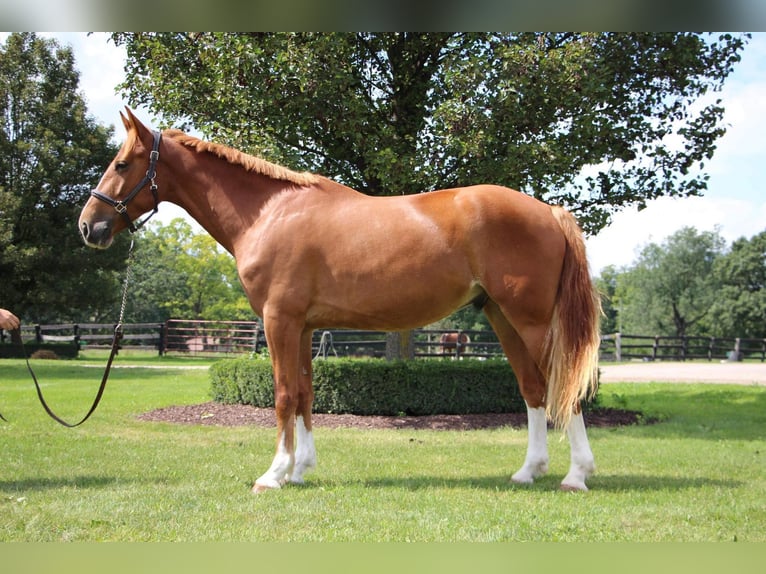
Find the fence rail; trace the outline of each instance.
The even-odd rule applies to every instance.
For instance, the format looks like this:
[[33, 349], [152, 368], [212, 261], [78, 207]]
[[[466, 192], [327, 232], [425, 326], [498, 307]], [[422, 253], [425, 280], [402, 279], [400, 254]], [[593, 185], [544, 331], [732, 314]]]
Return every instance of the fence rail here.
[[[267, 347], [262, 325], [259, 321], [210, 321], [170, 320], [164, 323], [143, 323], [123, 324], [122, 349], [156, 349], [160, 355], [168, 353], [196, 356], [219, 356], [223, 354], [240, 354], [259, 353]], [[766, 361], [766, 339], [738, 338], [650, 336], [615, 333], [601, 336], [600, 358], [604, 361], [645, 360], [689, 360], [693, 359], [754, 360]], [[493, 331], [420, 329], [414, 331], [415, 357], [470, 358], [502, 358], [504, 353]], [[114, 333], [115, 324], [93, 323], [80, 324], [26, 325], [21, 327], [21, 336], [27, 346], [62, 348], [68, 346], [74, 349], [109, 347]], [[313, 356], [385, 357], [386, 332], [336, 329], [315, 332], [312, 347]], [[0, 330], [0, 356], [8, 356], [12, 348], [10, 334]]]
[[170, 320], [165, 323], [165, 346], [161, 353], [177, 353], [201, 356], [228, 354], [257, 353], [262, 348], [266, 347], [265, 337], [260, 323], [256, 321], [246, 321], [232, 322], [214, 321]]
[[727, 338], [692, 336], [648, 336], [616, 333], [602, 336], [601, 349], [601, 359], [620, 361], [635, 359], [650, 360], [678, 360], [682, 361], [696, 359], [740, 361], [746, 359], [766, 361], [766, 338]]

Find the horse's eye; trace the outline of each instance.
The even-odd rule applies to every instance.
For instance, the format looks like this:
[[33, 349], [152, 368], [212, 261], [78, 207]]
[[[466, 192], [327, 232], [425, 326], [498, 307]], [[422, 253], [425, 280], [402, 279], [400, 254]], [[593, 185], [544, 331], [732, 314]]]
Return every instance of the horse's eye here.
[[115, 162], [115, 169], [119, 172], [126, 170], [128, 166], [128, 162], [126, 161], [121, 160]]

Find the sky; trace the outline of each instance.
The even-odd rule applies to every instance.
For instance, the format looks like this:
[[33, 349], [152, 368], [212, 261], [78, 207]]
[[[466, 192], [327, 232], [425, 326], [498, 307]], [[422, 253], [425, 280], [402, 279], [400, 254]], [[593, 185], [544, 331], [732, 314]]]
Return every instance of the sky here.
[[[633, 263], [642, 247], [650, 243], [660, 243], [683, 226], [692, 226], [701, 231], [717, 230], [728, 243], [744, 236], [749, 238], [766, 229], [766, 186], [763, 182], [766, 169], [766, 33], [755, 33], [743, 51], [742, 58], [726, 81], [722, 92], [710, 96], [721, 99], [726, 110], [724, 121], [728, 131], [719, 141], [714, 157], [705, 164], [710, 177], [704, 197], [674, 199], [662, 198], [649, 202], [645, 209], [626, 208], [614, 216], [610, 225], [586, 241], [592, 274], [598, 275], [605, 266], [613, 265], [619, 268]], [[89, 111], [100, 123], [116, 125], [115, 135], [120, 139], [124, 136], [118, 114], [126, 103], [114, 89], [123, 79], [124, 50], [109, 42], [107, 34], [67, 32], [42, 34], [72, 46], [81, 76], [80, 89], [86, 99]], [[166, 223], [177, 217], [187, 217], [183, 210], [171, 204], [162, 203], [157, 218]], [[140, 108], [133, 111], [148, 125], [156, 124], [149, 112]], [[0, 41], [4, 42], [8, 34], [0, 33]]]

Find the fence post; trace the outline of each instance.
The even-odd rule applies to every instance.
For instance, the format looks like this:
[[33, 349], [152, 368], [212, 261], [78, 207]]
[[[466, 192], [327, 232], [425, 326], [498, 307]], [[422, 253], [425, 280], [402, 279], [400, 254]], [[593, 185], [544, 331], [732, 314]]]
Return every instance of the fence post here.
[[43, 341], [41, 329], [41, 327], [39, 324], [35, 325], [35, 335], [36, 343], [41, 344]]
[[687, 351], [688, 339], [686, 335], [681, 336], [681, 360], [684, 361], [686, 360]]
[[258, 325], [255, 325], [253, 333], [253, 354], [257, 354], [258, 352], [259, 329]]
[[165, 323], [159, 323], [158, 326], [159, 337], [158, 338], [158, 350], [159, 356], [163, 356], [165, 352]]
[[652, 351], [652, 361], [655, 361], [657, 356], [657, 351], [659, 343], [659, 336], [655, 334], [654, 341]]
[[616, 362], [622, 362], [621, 336], [621, 332], [617, 332], [614, 336], [615, 346], [615, 358]]

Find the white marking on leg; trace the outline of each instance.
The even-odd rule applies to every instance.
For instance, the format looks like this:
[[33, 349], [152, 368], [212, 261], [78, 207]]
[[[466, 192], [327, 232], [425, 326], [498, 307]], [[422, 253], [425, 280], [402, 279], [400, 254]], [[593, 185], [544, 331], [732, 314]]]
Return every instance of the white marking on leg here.
[[535, 478], [546, 473], [548, 469], [547, 434], [547, 420], [544, 407], [530, 408], [527, 404], [528, 424], [528, 446], [525, 461], [521, 469], [512, 476], [512, 481], [516, 483], [531, 484]]
[[561, 483], [561, 488], [564, 490], [588, 491], [585, 481], [595, 470], [595, 464], [593, 455], [589, 445], [582, 412], [573, 416], [567, 429], [567, 434], [569, 438], [571, 451], [571, 463], [569, 471]]
[[283, 433], [279, 441], [276, 454], [270, 467], [261, 477], [257, 479], [255, 485], [270, 488], [280, 488], [284, 484], [292, 469], [294, 462], [294, 453], [288, 451], [285, 441], [285, 434]]
[[289, 481], [294, 483], [303, 484], [303, 474], [316, 466], [316, 453], [312, 431], [307, 430], [302, 416], [296, 416], [296, 423], [297, 444], [295, 456], [295, 463]]

